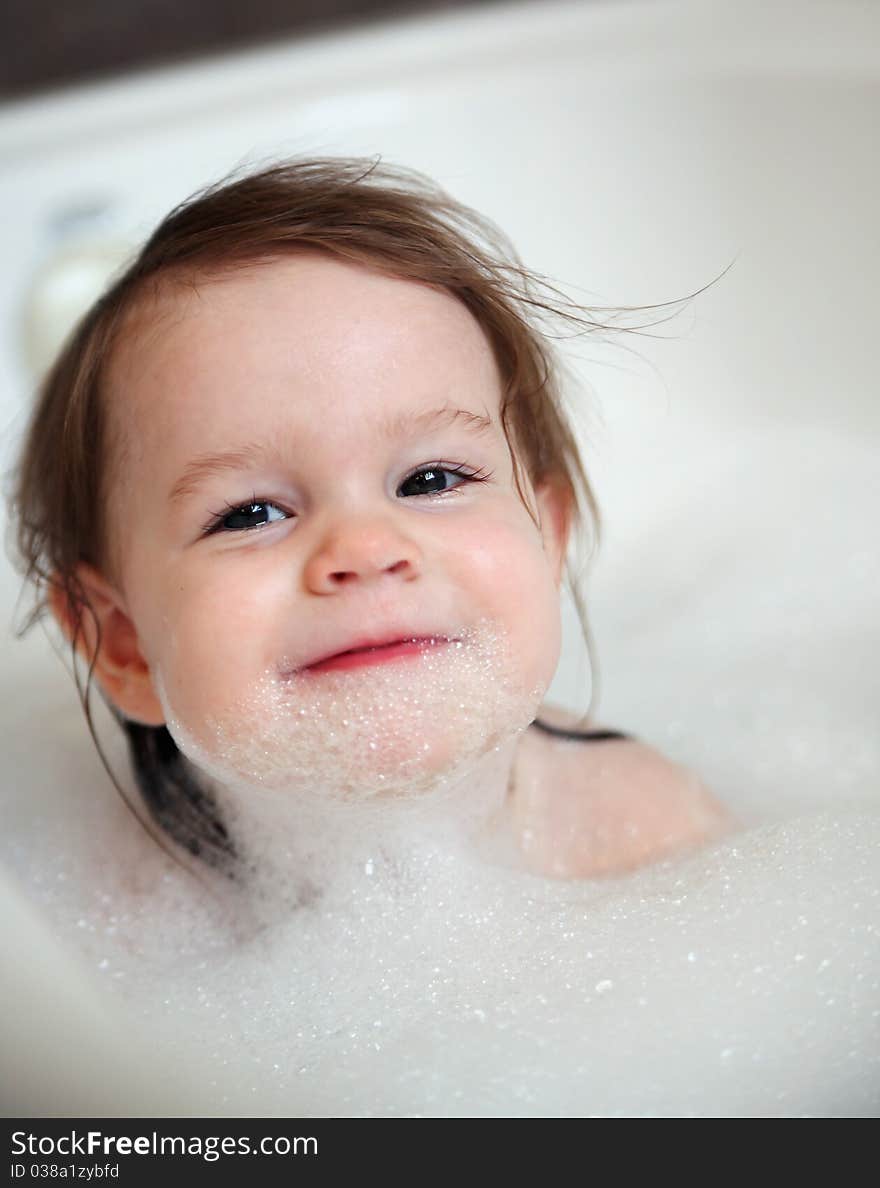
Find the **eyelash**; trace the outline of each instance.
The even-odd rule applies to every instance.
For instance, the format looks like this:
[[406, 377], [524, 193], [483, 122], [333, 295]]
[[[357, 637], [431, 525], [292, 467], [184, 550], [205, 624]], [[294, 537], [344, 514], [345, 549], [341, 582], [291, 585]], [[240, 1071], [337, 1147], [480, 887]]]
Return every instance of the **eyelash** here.
[[[409, 474], [402, 482], [401, 487], [418, 475], [432, 471], [443, 471], [457, 476], [469, 482], [484, 482], [492, 478], [492, 472], [484, 469], [473, 471], [457, 464], [448, 464], [441, 462], [424, 464]], [[212, 513], [202, 532], [203, 536], [213, 534], [221, 530], [222, 521], [231, 514], [248, 511], [255, 506], [279, 506], [272, 500], [259, 498], [255, 491], [252, 500], [243, 504], [228, 503], [220, 510]], [[434, 498], [448, 494], [464, 484], [459, 484], [441, 491], [424, 493], [408, 498]], [[248, 528], [229, 529], [226, 533], [255, 531], [268, 526], [268, 524], [263, 524]]]

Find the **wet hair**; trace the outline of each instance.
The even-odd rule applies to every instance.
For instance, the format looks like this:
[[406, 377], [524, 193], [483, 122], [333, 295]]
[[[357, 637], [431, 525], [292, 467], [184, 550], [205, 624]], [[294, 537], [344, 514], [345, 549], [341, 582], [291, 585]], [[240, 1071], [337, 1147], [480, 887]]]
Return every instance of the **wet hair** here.
[[[579, 333], [646, 329], [613, 324], [629, 310], [588, 310], [568, 300], [542, 276], [526, 269], [508, 238], [492, 222], [457, 201], [422, 173], [375, 159], [315, 156], [236, 171], [175, 207], [76, 325], [41, 383], [9, 492], [10, 521], [16, 531], [13, 562], [36, 591], [36, 604], [18, 637], [45, 615], [52, 590], [68, 609], [74, 676], [92, 738], [111, 779], [126, 800], [94, 732], [89, 699], [94, 664], [101, 647], [100, 624], [76, 572], [84, 561], [112, 580], [114, 565], [106, 507], [122, 473], [121, 445], [113, 424], [123, 420], [109, 403], [121, 395], [108, 384], [108, 365], [120, 340], [143, 332], [163, 295], [299, 252], [318, 252], [383, 271], [391, 276], [441, 287], [462, 302], [481, 326], [493, 352], [502, 382], [501, 422], [511, 453], [516, 487], [524, 503], [522, 469], [535, 484], [548, 480], [560, 484], [572, 501], [571, 530], [594, 554], [600, 539], [600, 516], [561, 397], [563, 365], [537, 324], [541, 317], [562, 318]], [[150, 818], [163, 834], [215, 866], [230, 867], [236, 851], [211, 795], [164, 726], [149, 726], [127, 719], [100, 690], [103, 699], [125, 733], [135, 779]], [[86, 612], [94, 619], [97, 638], [84, 691], [75, 665]], [[597, 689], [596, 662], [582, 592], [569, 563], [567, 578], [593, 665], [591, 710]]]

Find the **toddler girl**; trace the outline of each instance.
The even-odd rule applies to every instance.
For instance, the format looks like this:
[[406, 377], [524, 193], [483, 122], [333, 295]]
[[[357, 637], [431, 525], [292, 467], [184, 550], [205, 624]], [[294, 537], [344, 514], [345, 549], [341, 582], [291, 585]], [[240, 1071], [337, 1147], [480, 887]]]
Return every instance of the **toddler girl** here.
[[126, 734], [147, 821], [164, 845], [196, 872], [221, 871], [236, 881], [257, 868], [294, 871], [300, 899], [345, 870], [394, 862], [411, 842], [411, 811], [416, 805], [433, 847], [464, 844], [484, 859], [554, 877], [588, 877], [620, 872], [705, 840], [725, 828], [725, 814], [693, 775], [632, 738], [542, 704], [561, 650], [559, 588], [572, 532], [599, 528], [595, 501], [559, 398], [558, 366], [525, 310], [553, 307], [535, 297], [533, 279], [498, 230], [415, 172], [351, 158], [295, 160], [227, 180], [176, 208], [73, 333], [44, 382], [25, 443], [12, 500], [25, 572], [45, 593], [34, 618], [48, 605]]

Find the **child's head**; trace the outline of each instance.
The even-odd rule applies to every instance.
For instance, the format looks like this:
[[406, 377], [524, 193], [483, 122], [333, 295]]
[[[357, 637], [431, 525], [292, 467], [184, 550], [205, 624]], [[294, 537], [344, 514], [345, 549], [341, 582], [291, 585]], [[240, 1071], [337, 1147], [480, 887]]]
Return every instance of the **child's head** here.
[[[434, 721], [453, 698], [464, 719], [480, 720], [467, 696], [479, 697], [490, 672], [537, 706], [559, 660], [559, 587], [571, 526], [598, 529], [595, 503], [560, 403], [552, 359], [516, 303], [531, 302], [527, 273], [479, 246], [474, 231], [514, 252], [492, 227], [412, 172], [343, 158], [288, 163], [215, 187], [172, 212], [112, 288], [86, 315], [47, 376], [25, 445], [13, 505], [28, 576], [47, 585], [50, 609], [93, 666], [101, 687], [128, 731], [146, 800], [165, 826], [195, 848], [154, 784], [179, 758], [165, 728], [205, 756], [259, 687], [335, 690], [340, 686], [306, 667], [332, 653], [390, 637], [461, 638], [479, 659], [456, 670], [438, 663], [436, 697], [425, 696], [421, 712]], [[210, 817], [208, 803], [191, 788], [189, 810]]]

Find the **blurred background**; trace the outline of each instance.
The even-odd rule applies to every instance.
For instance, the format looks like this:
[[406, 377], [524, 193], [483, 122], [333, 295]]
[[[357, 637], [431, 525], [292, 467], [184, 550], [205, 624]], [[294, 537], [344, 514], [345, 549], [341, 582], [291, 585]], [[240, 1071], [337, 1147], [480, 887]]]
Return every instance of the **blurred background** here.
[[380, 17], [391, 18], [441, 10], [490, 5], [494, 0], [248, 0], [118, 0], [79, 0], [72, 4], [57, 0], [8, 0], [0, 9], [0, 100], [148, 67], [167, 64], [218, 51], [255, 45], [279, 37], [302, 36], [341, 29]]

